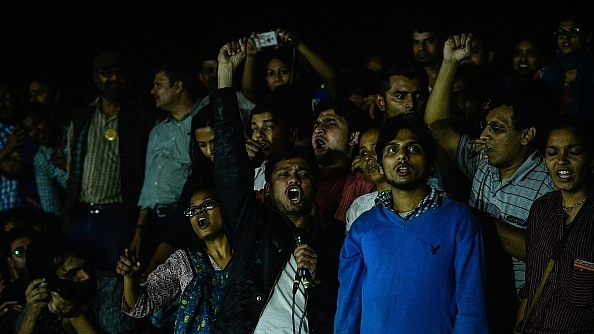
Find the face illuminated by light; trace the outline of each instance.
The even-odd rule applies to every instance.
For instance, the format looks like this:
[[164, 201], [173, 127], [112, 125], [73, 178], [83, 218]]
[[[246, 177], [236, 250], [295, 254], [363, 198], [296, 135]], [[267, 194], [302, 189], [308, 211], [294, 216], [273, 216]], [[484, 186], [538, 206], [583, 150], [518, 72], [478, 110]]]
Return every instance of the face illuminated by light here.
[[588, 154], [580, 139], [577, 137], [572, 128], [566, 127], [567, 128], [558, 129], [551, 131], [547, 141], [545, 155], [545, 162], [551, 178], [555, 186], [562, 191], [573, 192], [585, 189], [588, 185], [592, 177], [593, 157]]
[[196, 142], [202, 153], [213, 162], [214, 156], [214, 128], [208, 127], [199, 128], [195, 129], [194, 133]]
[[272, 92], [279, 86], [285, 84], [290, 83], [292, 78], [292, 74], [290, 65], [277, 58], [272, 58], [269, 62], [266, 71], [266, 75], [265, 77], [267, 85]]
[[382, 171], [388, 183], [396, 189], [409, 190], [415, 190], [425, 186], [430, 175], [431, 169], [424, 150], [419, 141], [418, 135], [413, 134], [409, 129], [401, 129], [393, 140], [387, 143], [383, 151], [382, 166]]
[[189, 219], [192, 227], [198, 237], [203, 240], [213, 239], [219, 237], [224, 233], [223, 230], [222, 213], [220, 203], [215, 199], [213, 195], [207, 191], [199, 190], [194, 193], [191, 198], [189, 208], [185, 211], [186, 216], [191, 215]]
[[292, 144], [295, 138], [294, 133], [289, 129], [287, 129], [283, 121], [269, 112], [262, 112], [264, 113], [254, 114], [251, 119], [251, 123], [252, 139], [258, 142], [261, 146], [266, 158], [270, 157], [270, 155]]
[[273, 206], [280, 212], [289, 217], [297, 217], [311, 214], [315, 196], [315, 181], [308, 164], [304, 158], [297, 157], [278, 162], [275, 166], [272, 172], [270, 181], [265, 184], [265, 192], [270, 196]]

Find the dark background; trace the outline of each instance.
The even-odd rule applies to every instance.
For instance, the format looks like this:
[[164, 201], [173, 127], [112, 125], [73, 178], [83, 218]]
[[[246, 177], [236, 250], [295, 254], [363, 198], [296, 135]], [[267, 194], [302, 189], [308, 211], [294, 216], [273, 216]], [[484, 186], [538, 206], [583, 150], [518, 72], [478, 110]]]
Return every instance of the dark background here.
[[[53, 73], [62, 79], [67, 97], [85, 99], [94, 94], [91, 72], [91, 61], [97, 53], [109, 49], [119, 50], [130, 56], [148, 94], [152, 79], [152, 69], [166, 61], [175, 58], [195, 59], [202, 50], [217, 49], [228, 41], [249, 35], [252, 30], [261, 32], [280, 27], [290, 30], [318, 51], [339, 69], [352, 63], [366, 49], [379, 46], [393, 52], [408, 51], [410, 34], [408, 27], [418, 15], [437, 13], [452, 33], [462, 32], [469, 23], [481, 24], [494, 32], [502, 51], [495, 59], [508, 61], [504, 55], [510, 36], [523, 28], [551, 33], [556, 26], [555, 13], [561, 5], [583, 6], [580, 1], [566, 1], [551, 5], [541, 1], [489, 2], [442, 1], [435, 4], [427, 1], [331, 0], [273, 0], [249, 1], [209, 0], [189, 1], [173, 0], [141, 3], [109, 0], [100, 2], [70, 1], [39, 1], [4, 4], [0, 14], [0, 75], [10, 80], [26, 82], [28, 72], [39, 69]], [[554, 49], [552, 37], [548, 43]]]

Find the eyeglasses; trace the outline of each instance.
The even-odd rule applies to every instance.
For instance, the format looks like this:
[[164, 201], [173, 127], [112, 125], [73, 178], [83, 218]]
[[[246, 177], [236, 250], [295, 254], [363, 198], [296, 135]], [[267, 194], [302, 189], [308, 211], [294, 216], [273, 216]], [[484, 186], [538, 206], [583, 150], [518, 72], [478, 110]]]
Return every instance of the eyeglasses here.
[[569, 29], [568, 30], [560, 28], [554, 32], [554, 35], [558, 38], [566, 37], [567, 38], [573, 37], [574, 38], [579, 36], [580, 34], [580, 28], [576, 27], [573, 27]]
[[23, 246], [21, 246], [16, 248], [12, 251], [12, 254], [17, 257], [23, 257], [26, 253], [27, 248]]
[[191, 206], [184, 211], [184, 215], [188, 217], [192, 217], [201, 213], [212, 210], [216, 207], [216, 200], [212, 199], [206, 199], [202, 204], [198, 205]]
[[494, 133], [501, 133], [505, 131], [506, 129], [506, 127], [500, 124], [495, 122], [491, 122], [481, 121], [479, 124], [481, 130], [486, 130], [484, 129], [489, 128], [490, 131]]

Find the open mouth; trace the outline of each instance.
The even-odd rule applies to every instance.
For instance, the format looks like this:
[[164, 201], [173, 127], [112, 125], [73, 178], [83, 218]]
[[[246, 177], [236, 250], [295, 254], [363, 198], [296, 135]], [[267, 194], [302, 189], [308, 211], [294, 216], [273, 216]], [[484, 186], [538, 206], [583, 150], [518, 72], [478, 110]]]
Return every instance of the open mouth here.
[[202, 217], [198, 219], [197, 224], [199, 228], [205, 228], [208, 224], [209, 226], [210, 220], [207, 218]]
[[291, 186], [287, 188], [287, 196], [289, 200], [289, 202], [294, 204], [302, 202], [301, 201], [302, 195], [302, 191], [300, 187], [296, 186]]
[[570, 171], [566, 170], [560, 170], [558, 171], [557, 172], [557, 176], [562, 179], [569, 179], [571, 177], [572, 173]]
[[372, 165], [367, 167], [368, 172], [379, 172], [379, 166], [377, 165]]
[[396, 172], [399, 174], [397, 175], [403, 176], [408, 175], [411, 171], [411, 169], [407, 166], [403, 165], [399, 165], [398, 167], [397, 165]]
[[320, 150], [324, 148], [325, 148], [326, 144], [324, 140], [320, 137], [316, 137], [314, 141], [314, 147], [316, 150]]

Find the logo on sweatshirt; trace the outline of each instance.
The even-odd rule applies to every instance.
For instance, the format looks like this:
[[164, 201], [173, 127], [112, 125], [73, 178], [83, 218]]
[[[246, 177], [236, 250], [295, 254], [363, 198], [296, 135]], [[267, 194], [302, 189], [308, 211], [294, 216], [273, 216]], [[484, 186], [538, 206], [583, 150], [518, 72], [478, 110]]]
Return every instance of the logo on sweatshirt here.
[[438, 250], [441, 248], [441, 245], [433, 246], [435, 245], [431, 244], [431, 253], [434, 255], [436, 255]]

